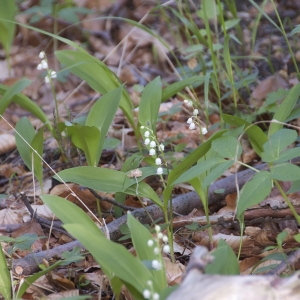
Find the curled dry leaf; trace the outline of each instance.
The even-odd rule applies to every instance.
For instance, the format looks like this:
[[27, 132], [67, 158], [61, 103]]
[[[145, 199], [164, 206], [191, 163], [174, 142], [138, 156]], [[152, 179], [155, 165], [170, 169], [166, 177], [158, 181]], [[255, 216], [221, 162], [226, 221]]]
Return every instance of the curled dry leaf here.
[[288, 82], [287, 81], [280, 73], [275, 73], [277, 74], [272, 75], [261, 81], [259, 85], [253, 90], [252, 95], [253, 100], [251, 102], [252, 105], [256, 107], [260, 107], [262, 105], [262, 101], [266, 98], [269, 93], [277, 91], [280, 88], [288, 88], [289, 86]]
[[15, 136], [11, 134], [1, 134], [0, 137], [0, 155], [3, 154], [7, 153], [15, 149], [16, 147], [16, 145]]
[[182, 264], [178, 262], [173, 263], [168, 257], [164, 257], [165, 266], [166, 270], [167, 280], [169, 286], [173, 286], [179, 284], [185, 271], [185, 266]]

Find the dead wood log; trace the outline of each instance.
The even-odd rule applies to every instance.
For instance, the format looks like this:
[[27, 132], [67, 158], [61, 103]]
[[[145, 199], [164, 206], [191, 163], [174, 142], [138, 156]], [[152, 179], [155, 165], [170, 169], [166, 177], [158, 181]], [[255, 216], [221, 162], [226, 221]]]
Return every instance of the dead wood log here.
[[[64, 252], [72, 249], [77, 246], [83, 248], [79, 241], [73, 241], [73, 242], [56, 247], [50, 250], [30, 254], [22, 258], [14, 260], [12, 265], [14, 272], [17, 266], [19, 270], [23, 270], [22, 275], [28, 275], [38, 271], [39, 269], [38, 265], [42, 263], [43, 259], [49, 260], [53, 257], [59, 257]], [[236, 178], [240, 188], [250, 179], [251, 179], [255, 172], [252, 170], [248, 169], [220, 180], [212, 184], [209, 189], [208, 201], [210, 205], [217, 203], [226, 197], [226, 195], [236, 191]], [[198, 195], [194, 192], [189, 192], [191, 193], [184, 194], [177, 197], [172, 200], [173, 210], [176, 213], [184, 215], [188, 214], [195, 208], [199, 208], [203, 207]], [[148, 213], [155, 220], [163, 217], [163, 213], [157, 205], [153, 205], [145, 208], [136, 209], [130, 213], [143, 224], [151, 224], [152, 220], [149, 218]], [[119, 228], [121, 224], [125, 224], [127, 219], [126, 214], [107, 225], [111, 240], [116, 241], [122, 236]], [[255, 167], [260, 170], [267, 168], [267, 164], [261, 164]], [[214, 191], [223, 189], [223, 193], [215, 193]]]
[[253, 275], [243, 276], [232, 276], [211, 275], [203, 274], [204, 267], [212, 260], [205, 247], [196, 247], [188, 265], [186, 270], [186, 274], [183, 281], [175, 291], [168, 296], [167, 300], [180, 300], [184, 299], [189, 300], [216, 300], [214, 299], [223, 300], [231, 299], [256, 300], [277, 300], [284, 299], [295, 300], [300, 298], [300, 282], [299, 280], [300, 274], [296, 272], [293, 276], [286, 278], [281, 278], [277, 276], [257, 276]]

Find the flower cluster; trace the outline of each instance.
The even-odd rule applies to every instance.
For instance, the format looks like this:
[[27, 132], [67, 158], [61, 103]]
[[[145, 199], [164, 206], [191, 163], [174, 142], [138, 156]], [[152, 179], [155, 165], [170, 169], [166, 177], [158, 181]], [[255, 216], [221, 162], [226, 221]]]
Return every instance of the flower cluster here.
[[163, 173], [162, 163], [162, 159], [160, 158], [158, 153], [160, 153], [160, 155], [163, 155], [164, 147], [163, 143], [159, 144], [155, 136], [152, 131], [144, 126], [141, 126], [141, 130], [145, 130], [143, 135], [145, 139], [144, 140], [144, 144], [148, 147], [149, 151], [149, 155], [154, 157], [155, 159], [155, 163], [158, 167], [157, 168], [157, 175], [162, 175]]
[[[200, 126], [202, 135], [204, 135], [208, 132], [206, 126], [201, 126], [201, 124], [199, 124], [204, 122], [199, 122], [198, 117], [199, 113], [198, 109], [193, 109], [193, 115], [187, 120], [187, 124], [189, 124], [189, 128], [190, 130], [194, 130], [196, 127], [196, 125], [198, 125]], [[190, 100], [183, 100], [184, 104], [188, 106], [193, 108], [193, 102]]]
[[47, 75], [46, 73], [45, 81], [46, 83], [50, 83], [50, 80], [57, 77], [57, 75], [55, 71], [51, 69], [49, 69], [48, 64], [45, 53], [44, 51], [43, 51], [39, 53], [39, 57], [41, 60], [41, 61], [37, 67], [37, 70], [47, 70]]
[[[161, 228], [159, 225], [155, 225], [156, 237], [157, 238], [149, 239], [147, 243], [148, 247], [153, 248], [153, 252], [155, 256], [156, 254], [158, 259], [156, 259], [152, 260], [151, 265], [151, 267], [155, 270], [161, 270], [163, 267], [161, 260], [161, 243], [163, 243], [162, 251], [166, 253], [170, 253], [170, 247], [168, 244], [168, 237], [161, 232]], [[143, 293], [144, 298], [146, 299], [159, 300], [159, 295], [153, 291], [152, 284], [152, 282], [148, 282], [149, 289], [145, 289]]]

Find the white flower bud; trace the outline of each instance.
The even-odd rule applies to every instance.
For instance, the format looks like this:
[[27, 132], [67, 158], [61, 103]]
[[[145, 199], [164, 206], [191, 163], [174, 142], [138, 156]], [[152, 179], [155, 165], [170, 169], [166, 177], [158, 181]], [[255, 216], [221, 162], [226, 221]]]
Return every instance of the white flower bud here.
[[192, 118], [190, 118], [187, 120], [187, 124], [191, 124], [193, 122]]
[[193, 114], [195, 116], [197, 116], [199, 112], [198, 109], [194, 109]]
[[161, 263], [157, 260], [153, 260], [152, 263], [152, 267], [157, 270], [160, 270], [162, 267]]
[[144, 137], [149, 137], [150, 136], [150, 132], [147, 130], [146, 132], [145, 130]]
[[161, 232], [160, 231], [157, 235], [158, 240], [159, 239], [162, 239], [163, 237], [163, 233]]
[[149, 155], [154, 156], [156, 153], [155, 149], [151, 148], [149, 152]]
[[155, 163], [157, 165], [161, 165], [162, 163], [161, 159], [160, 158], [156, 158]]
[[208, 131], [206, 127], [202, 127], [204, 128], [201, 128], [201, 131], [204, 136]]
[[158, 255], [160, 253], [160, 249], [157, 247], [155, 247], [154, 250], [154, 254]]
[[163, 248], [163, 252], [166, 253], [170, 253], [170, 246], [168, 245], [164, 245]]
[[144, 142], [145, 145], [148, 145], [150, 143], [150, 139], [148, 138], [146, 138]]
[[195, 123], [192, 122], [189, 127], [190, 130], [194, 130], [196, 128]]
[[159, 225], [155, 225], [155, 230], [157, 233], [161, 231], [161, 227]]
[[146, 299], [150, 299], [151, 295], [151, 292], [150, 291], [146, 289], [146, 290], [143, 291], [143, 297]]
[[162, 175], [163, 173], [163, 168], [159, 167], [158, 169], [157, 167], [157, 175]]
[[156, 142], [155, 141], [151, 141], [150, 144], [151, 149], [152, 148], [156, 147]]
[[42, 59], [46, 58], [45, 57], [45, 52], [43, 51], [42, 50], [39, 54], [39, 58]]
[[164, 243], [168, 242], [168, 236], [164, 235], [162, 238], [163, 242], [166, 242]]
[[163, 152], [165, 148], [163, 144], [161, 144], [159, 145], [159, 149], [162, 153]]
[[158, 293], [154, 293], [153, 296], [153, 298], [151, 299], [155, 300], [159, 300], [160, 298], [160, 297]]
[[147, 244], [150, 248], [151, 247], [154, 245], [154, 241], [152, 240], [148, 240]]

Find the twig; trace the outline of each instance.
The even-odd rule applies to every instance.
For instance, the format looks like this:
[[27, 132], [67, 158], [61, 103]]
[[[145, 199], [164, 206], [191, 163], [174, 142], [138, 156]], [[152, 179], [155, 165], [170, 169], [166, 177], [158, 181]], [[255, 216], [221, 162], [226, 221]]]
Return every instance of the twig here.
[[269, 271], [266, 275], [280, 275], [285, 271], [295, 265], [300, 259], [300, 249], [297, 250], [289, 254], [287, 260], [283, 261], [277, 266], [273, 269]]
[[89, 190], [93, 195], [95, 197], [101, 201], [104, 201], [116, 206], [117, 206], [125, 210], [129, 210], [132, 211], [136, 209], [136, 208], [129, 206], [124, 205], [112, 199], [105, 197], [103, 197], [96, 193], [93, 189], [89, 189]]
[[62, 232], [69, 235], [63, 228], [62, 226], [62, 222], [60, 221], [50, 221], [37, 215], [31, 206], [27, 197], [24, 192], [21, 192], [20, 194], [22, 200], [30, 214], [32, 218], [36, 219], [39, 223], [45, 226], [50, 227], [52, 226], [55, 230]]

